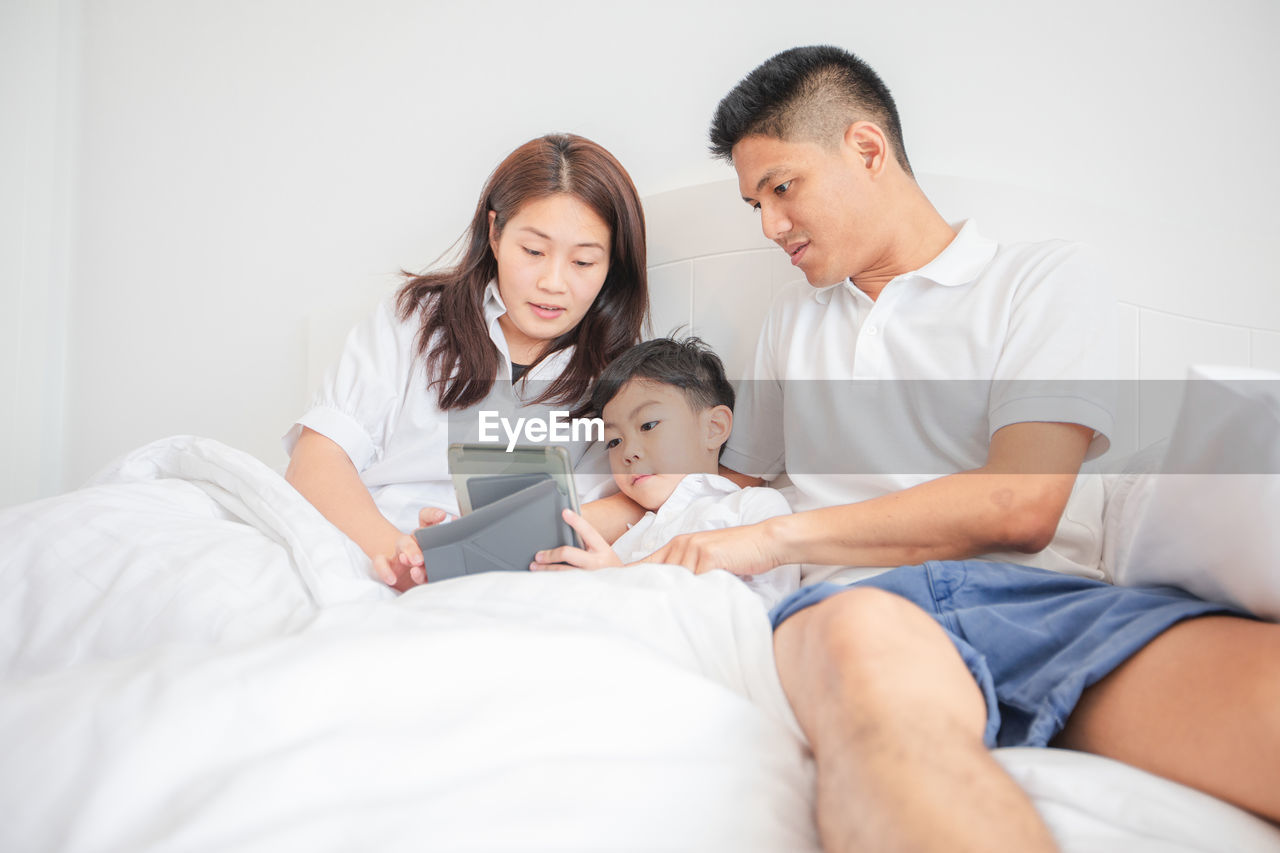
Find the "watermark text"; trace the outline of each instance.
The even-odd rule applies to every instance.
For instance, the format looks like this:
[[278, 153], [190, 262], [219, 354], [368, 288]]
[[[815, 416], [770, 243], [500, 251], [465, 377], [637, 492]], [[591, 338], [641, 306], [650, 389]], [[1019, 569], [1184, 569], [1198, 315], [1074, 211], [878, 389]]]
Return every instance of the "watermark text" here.
[[479, 441], [483, 443], [500, 442], [504, 434], [507, 441], [506, 451], [511, 453], [522, 438], [528, 443], [556, 442], [603, 441], [604, 424], [601, 418], [571, 418], [569, 411], [551, 411], [548, 418], [526, 417], [515, 418], [514, 424], [511, 419], [501, 416], [499, 412], [482, 410], [478, 413]]

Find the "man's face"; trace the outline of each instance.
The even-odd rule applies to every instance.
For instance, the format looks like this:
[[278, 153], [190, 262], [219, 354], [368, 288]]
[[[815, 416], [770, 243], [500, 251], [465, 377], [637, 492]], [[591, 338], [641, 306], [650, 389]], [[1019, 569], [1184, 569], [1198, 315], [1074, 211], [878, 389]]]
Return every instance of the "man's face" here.
[[733, 163], [739, 179], [740, 192], [744, 200], [760, 213], [763, 233], [785, 250], [813, 287], [836, 284], [873, 266], [876, 249], [876, 218], [872, 192], [861, 157], [845, 145], [829, 149], [815, 142], [787, 141], [755, 134], [739, 141], [732, 150]]

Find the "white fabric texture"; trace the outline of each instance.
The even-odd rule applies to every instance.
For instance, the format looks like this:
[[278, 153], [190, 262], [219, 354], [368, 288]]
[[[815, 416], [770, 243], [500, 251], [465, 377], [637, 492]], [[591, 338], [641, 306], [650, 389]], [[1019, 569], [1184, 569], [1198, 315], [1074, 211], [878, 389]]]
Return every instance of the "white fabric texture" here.
[[1104, 485], [1103, 547], [1101, 568], [1107, 581], [1115, 583], [1118, 574], [1122, 575], [1132, 549], [1134, 535], [1144, 511], [1168, 446], [1167, 439], [1157, 442], [1133, 454], [1125, 460], [1120, 473], [1100, 475]]
[[[458, 508], [447, 465], [447, 446], [452, 442], [477, 441], [479, 411], [493, 411], [511, 420], [520, 417], [547, 418], [550, 412], [564, 407], [527, 404], [564, 370], [572, 356], [572, 348], [555, 353], [533, 368], [513, 387], [507, 345], [498, 320], [506, 311], [493, 281], [486, 288], [484, 311], [489, 335], [501, 355], [497, 380], [485, 400], [464, 410], [447, 412], [439, 408], [435, 392], [428, 388], [425, 360], [417, 355], [418, 317], [403, 322], [396, 314], [394, 297], [383, 301], [372, 315], [352, 330], [339, 361], [326, 375], [311, 407], [283, 437], [285, 451], [291, 453], [305, 425], [331, 439], [348, 454], [382, 513], [401, 530], [414, 530], [422, 507], [437, 507], [456, 515]], [[605, 455], [595, 442], [564, 442], [580, 480], [579, 487], [585, 501], [599, 496], [609, 479]]]
[[495, 573], [421, 587], [399, 597], [368, 576], [346, 539], [275, 473], [253, 458], [209, 440], [188, 437], [149, 444], [106, 472], [94, 487], [0, 513], [0, 666], [0, 800], [23, 805], [0, 823], [2, 850], [582, 850], [818, 850], [808, 804], [813, 768], [772, 666], [770, 625], [755, 596], [726, 573], [694, 576], [675, 567], [553, 573]]
[[1280, 829], [1208, 795], [1104, 757], [1050, 748], [1010, 748], [994, 750], [993, 755], [1032, 799], [1062, 853], [1182, 853], [1189, 851], [1247, 853], [1277, 853], [1280, 849]]
[[0, 671], [6, 678], [35, 676], [58, 669], [141, 654], [172, 643], [200, 646], [251, 642], [305, 624], [322, 606], [357, 599], [395, 597], [370, 581], [369, 559], [280, 477], [255, 458], [207, 439], [180, 436], [143, 447], [111, 466], [84, 489], [0, 512], [0, 620], [4, 641], [0, 651]]
[[1110, 546], [1113, 582], [1130, 585], [1177, 585], [1201, 598], [1241, 607], [1267, 619], [1280, 620], [1280, 529], [1273, 520], [1280, 518], [1280, 374], [1247, 368], [1195, 366], [1190, 369], [1182, 404], [1158, 472], [1140, 476], [1127, 483], [1122, 502], [1115, 501], [1116, 523]]
[[[821, 289], [800, 281], [783, 289], [772, 306], [761, 331], [755, 359], [740, 392], [734, 429], [721, 462], [731, 470], [771, 479], [784, 471], [792, 484], [783, 491], [795, 511], [855, 502], [902, 490], [942, 475], [976, 468], [985, 463], [991, 435], [1002, 426], [1025, 421], [1075, 422], [1095, 429], [1090, 457], [1106, 451], [1113, 422], [1109, 384], [1115, 364], [1114, 298], [1106, 277], [1081, 245], [1059, 242], [1001, 245], [982, 236], [971, 220], [958, 227], [956, 238], [929, 265], [893, 279], [874, 302], [849, 281]], [[1050, 547], [1034, 555], [1001, 553], [983, 556], [1089, 577], [1100, 577], [1102, 486], [1095, 476], [1080, 476]], [[805, 567], [806, 584], [835, 571], [834, 567]]]
[[[454, 850], [816, 853], [812, 763], [773, 668], [770, 625], [757, 597], [726, 572], [695, 576], [675, 566], [642, 566], [590, 572], [493, 573], [419, 587], [399, 597], [368, 576], [364, 556], [279, 476], [253, 457], [204, 438], [162, 440], [132, 453], [86, 489], [0, 513], [0, 801], [20, 804], [0, 824], [0, 849], [56, 851]], [[1005, 759], [1068, 852], [1157, 849], [1280, 851], [1280, 832], [1251, 816], [1188, 789], [1091, 756], [1038, 750]]]
[[[742, 488], [722, 476], [698, 473], [686, 475], [657, 512], [649, 511], [613, 544], [614, 551], [624, 563], [636, 562], [648, 556], [678, 535], [752, 524], [790, 513], [790, 506], [779, 491], [768, 488]], [[762, 599], [767, 610], [799, 587], [800, 566], [788, 565], [757, 575], [741, 576], [742, 580]]]

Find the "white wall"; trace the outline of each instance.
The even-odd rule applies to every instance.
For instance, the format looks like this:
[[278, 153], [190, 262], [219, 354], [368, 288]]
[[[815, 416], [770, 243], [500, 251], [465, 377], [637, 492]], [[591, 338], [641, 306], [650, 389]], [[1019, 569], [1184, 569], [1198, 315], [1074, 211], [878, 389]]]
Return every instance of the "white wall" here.
[[0, 506], [56, 491], [63, 483], [63, 393], [65, 373], [71, 196], [71, 140], [73, 136], [76, 48], [74, 7], [56, 0], [3, 0], [0, 4]]
[[[624, 162], [644, 195], [731, 174], [705, 155], [705, 128], [718, 99], [759, 60], [796, 43], [834, 42], [858, 52], [879, 69], [897, 96], [913, 165], [922, 173], [992, 179], [1095, 201], [1134, 229], [1129, 251], [1117, 261], [1125, 298], [1180, 316], [1199, 317], [1241, 334], [1258, 361], [1280, 357], [1280, 295], [1272, 258], [1280, 168], [1272, 153], [1280, 131], [1280, 62], [1270, 44], [1280, 28], [1280, 3], [1258, 2], [932, 2], [550, 3], [431, 3], [418, 0], [69, 0], [24, 30], [47, 58], [0, 58], [7, 107], [13, 74], [36, 68], [39, 95], [24, 95], [21, 123], [37, 164], [6, 140], [2, 176], [42, 175], [53, 199], [72, 176], [71, 218], [3, 193], [0, 223], [23, 225], [26, 236], [3, 242], [4, 330], [26, 336], [16, 345], [6, 335], [0, 400], [16, 400], [19, 429], [1, 450], [7, 503], [74, 486], [118, 453], [179, 431], [209, 435], [281, 465], [277, 439], [305, 404], [306, 317], [312, 307], [366, 303], [370, 292], [391, 287], [397, 268], [425, 268], [459, 236], [487, 172], [516, 144], [550, 130], [575, 130], [606, 145]], [[36, 462], [24, 440], [47, 439], [51, 427], [62, 445]], [[40, 5], [34, 0], [4, 0], [4, 25]], [[16, 268], [13, 256], [44, 251], [44, 266]], [[70, 270], [66, 311], [58, 297], [63, 264]], [[30, 293], [52, 293], [28, 316]], [[48, 102], [71, 106], [50, 119]], [[65, 402], [65, 430], [52, 414]], [[50, 260], [48, 245], [71, 248]]]

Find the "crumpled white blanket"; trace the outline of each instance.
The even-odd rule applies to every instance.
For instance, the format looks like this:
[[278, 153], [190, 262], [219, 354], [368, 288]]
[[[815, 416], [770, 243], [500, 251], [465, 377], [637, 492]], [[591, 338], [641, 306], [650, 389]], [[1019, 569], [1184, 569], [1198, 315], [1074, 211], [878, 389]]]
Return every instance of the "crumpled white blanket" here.
[[[756, 596], [725, 572], [696, 576], [670, 566], [538, 574], [496, 573], [424, 586], [398, 597], [370, 577], [367, 559], [275, 473], [252, 457], [207, 439], [182, 437], [154, 443], [127, 456], [81, 491], [0, 512], [0, 801], [9, 805], [0, 827], [0, 850], [85, 851], [145, 850], [738, 851], [816, 851], [812, 760], [783, 696], [772, 661], [770, 628]], [[1280, 832], [1216, 800], [1113, 762], [1050, 750], [1002, 750], [996, 755], [1033, 797], [1065, 851], [1204, 850], [1280, 851]]]
[[153, 444], [129, 456], [85, 490], [0, 513], [0, 660], [4, 674], [0, 710], [0, 800], [20, 804], [0, 825], [0, 849], [83, 850], [815, 850], [811, 812], [812, 764], [771, 667], [769, 626], [756, 596], [724, 572], [697, 578], [678, 568], [478, 576], [422, 587], [399, 598], [369, 577], [367, 560], [276, 474], [250, 457], [208, 440], [186, 437]]

